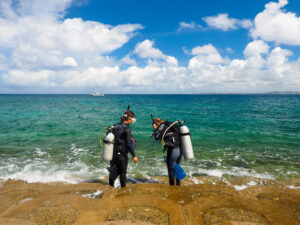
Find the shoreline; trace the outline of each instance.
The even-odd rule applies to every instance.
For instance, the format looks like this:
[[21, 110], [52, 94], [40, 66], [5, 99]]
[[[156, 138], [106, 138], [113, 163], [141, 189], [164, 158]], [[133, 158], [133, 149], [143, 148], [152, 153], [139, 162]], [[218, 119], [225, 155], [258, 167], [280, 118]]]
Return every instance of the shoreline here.
[[[0, 224], [10, 225], [14, 224], [43, 225], [59, 224], [64, 225], [74, 224], [79, 225], [136, 224], [150, 224], [179, 225], [183, 224], [196, 225], [243, 225], [247, 224], [254, 225], [296, 225], [300, 223], [300, 188], [300, 179], [290, 179], [286, 181], [279, 181], [248, 178], [228, 178], [227, 183], [212, 177], [197, 177], [198, 185], [190, 179], [184, 179], [180, 187], [170, 187], [167, 183], [167, 177], [151, 177], [152, 183], [145, 179], [130, 178], [127, 187], [120, 189], [113, 188], [106, 184], [108, 179], [98, 180], [92, 180], [88, 183], [69, 184], [56, 182], [52, 183], [27, 183], [23, 181], [9, 180], [3, 182], [0, 188]], [[141, 183], [134, 184], [134, 179]], [[296, 189], [289, 188], [292, 184]]]
[[[192, 177], [187, 177], [182, 180], [181, 185], [184, 186], [194, 185], [201, 184], [209, 184], [225, 186], [230, 186], [238, 191], [243, 190], [249, 187], [258, 186], [273, 186], [290, 189], [300, 190], [300, 177], [285, 178], [275, 179], [271, 179], [259, 177], [246, 176], [240, 177], [234, 176], [230, 177], [206, 176], [194, 176]], [[104, 185], [108, 185], [108, 176], [103, 177], [98, 179], [93, 179], [79, 180], [75, 182], [74, 180], [68, 181], [63, 181], [31, 182], [26, 180], [9, 178], [7, 179], [0, 179], [0, 189], [3, 184], [14, 182], [20, 183], [37, 184], [35, 183], [44, 184], [54, 184], [75, 185], [85, 183], [98, 183]], [[168, 184], [168, 176], [159, 176], [135, 177], [127, 176], [127, 185], [134, 184], [145, 184], [149, 183], [164, 184]], [[120, 188], [119, 180], [117, 177], [115, 184], [115, 188]]]

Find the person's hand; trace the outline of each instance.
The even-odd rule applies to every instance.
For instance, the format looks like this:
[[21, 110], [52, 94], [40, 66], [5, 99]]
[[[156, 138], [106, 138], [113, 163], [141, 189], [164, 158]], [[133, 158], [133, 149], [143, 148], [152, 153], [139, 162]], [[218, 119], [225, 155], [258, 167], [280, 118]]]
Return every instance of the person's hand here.
[[138, 157], [135, 156], [133, 159], [134, 163], [137, 163], [138, 161]]

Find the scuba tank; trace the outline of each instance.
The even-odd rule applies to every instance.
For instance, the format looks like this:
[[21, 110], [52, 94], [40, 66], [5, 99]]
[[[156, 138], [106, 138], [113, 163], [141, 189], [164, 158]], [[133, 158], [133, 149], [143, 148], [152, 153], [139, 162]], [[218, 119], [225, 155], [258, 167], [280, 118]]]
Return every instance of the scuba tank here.
[[193, 159], [194, 157], [193, 149], [191, 139], [191, 135], [187, 126], [184, 125], [184, 122], [179, 128], [179, 135], [184, 158], [187, 159]]
[[109, 161], [113, 159], [114, 148], [115, 140], [115, 135], [113, 133], [112, 127], [106, 127], [101, 131], [105, 131], [103, 130], [108, 129], [108, 131], [104, 137], [103, 140], [103, 146], [102, 143], [102, 136], [103, 132], [101, 132], [100, 137], [100, 145], [103, 150], [102, 153], [102, 158], [107, 161]]
[[103, 140], [104, 145], [103, 146], [103, 151], [102, 155], [103, 159], [109, 161], [113, 159], [114, 145], [115, 141], [115, 137], [113, 133], [112, 132], [108, 132], [105, 136]]
[[[164, 132], [162, 138], [162, 144], [165, 148], [166, 144], [166, 143], [164, 139], [168, 130], [173, 126], [176, 124], [179, 126], [179, 133], [180, 143], [180, 147], [183, 153], [184, 158], [187, 159], [193, 159], [194, 157], [193, 149], [191, 139], [191, 135], [187, 126], [184, 125], [185, 121], [183, 121], [177, 120], [168, 127]], [[152, 115], [151, 113], [151, 117], [154, 123], [154, 120]], [[150, 136], [153, 136], [154, 132], [153, 134]]]

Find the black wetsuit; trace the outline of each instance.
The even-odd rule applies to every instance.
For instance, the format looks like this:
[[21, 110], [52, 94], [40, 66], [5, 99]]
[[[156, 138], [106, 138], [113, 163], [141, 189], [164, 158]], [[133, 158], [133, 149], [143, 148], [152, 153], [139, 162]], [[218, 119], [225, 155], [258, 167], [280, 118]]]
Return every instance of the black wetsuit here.
[[130, 152], [133, 158], [134, 156], [135, 158], [135, 141], [132, 135], [131, 130], [128, 124], [126, 124], [121, 122], [115, 125], [114, 126], [113, 130], [115, 137], [115, 142], [113, 158], [110, 162], [109, 175], [109, 184], [114, 187], [114, 183], [117, 177], [120, 176], [120, 181], [121, 187], [125, 187], [126, 185], [126, 179], [128, 161], [128, 157], [127, 153]]
[[[182, 151], [180, 147], [179, 130], [177, 125], [175, 124], [169, 129], [165, 135], [164, 139], [165, 143], [165, 147], [167, 150], [167, 159], [166, 157], [167, 162], [168, 174], [169, 178], [169, 182], [170, 186], [175, 184], [174, 179], [175, 181], [174, 173], [174, 169], [175, 163], [180, 164], [180, 163], [182, 156]], [[163, 135], [165, 131], [172, 123], [173, 122], [166, 121], [160, 125], [154, 132], [155, 139], [157, 140], [161, 140]], [[176, 179], [176, 185], [180, 185], [180, 180]], [[171, 138], [171, 141], [167, 141], [170, 140]]]

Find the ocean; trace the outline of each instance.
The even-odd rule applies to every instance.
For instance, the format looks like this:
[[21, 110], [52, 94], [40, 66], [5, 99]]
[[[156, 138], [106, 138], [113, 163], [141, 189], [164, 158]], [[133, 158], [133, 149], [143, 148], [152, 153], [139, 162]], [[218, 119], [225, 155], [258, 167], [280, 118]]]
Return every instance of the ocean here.
[[166, 166], [163, 160], [163, 146], [150, 137], [152, 130], [150, 113], [165, 120], [174, 121], [178, 119], [185, 121], [191, 132], [195, 158], [191, 160], [182, 160], [182, 166], [190, 178], [202, 176], [211, 176], [225, 179], [229, 177], [254, 177], [258, 178], [280, 180], [300, 177], [300, 95], [214, 95], [106, 95], [102, 97], [95, 97], [88, 95], [0, 95], [0, 180], [15, 179], [24, 180], [28, 182], [54, 182], [59, 181], [71, 183], [76, 183], [86, 180], [103, 178], [108, 175], [107, 168], [110, 163], [101, 159], [101, 150], [99, 144], [99, 134], [104, 127], [119, 122], [120, 117], [129, 104], [136, 115], [137, 122], [131, 126], [133, 134], [137, 141], [136, 153], [139, 158], [139, 163], [135, 164], [130, 159], [128, 169], [128, 177], [149, 178], [156, 176], [167, 176]]

